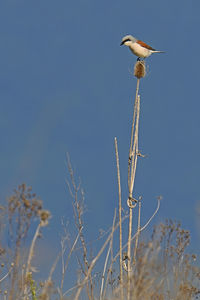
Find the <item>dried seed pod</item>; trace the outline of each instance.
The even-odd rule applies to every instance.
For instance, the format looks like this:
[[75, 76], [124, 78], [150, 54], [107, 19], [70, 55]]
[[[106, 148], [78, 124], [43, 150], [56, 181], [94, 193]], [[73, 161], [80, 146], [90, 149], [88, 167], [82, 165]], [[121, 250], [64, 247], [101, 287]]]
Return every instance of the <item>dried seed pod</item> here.
[[44, 226], [48, 225], [48, 220], [50, 219], [51, 215], [49, 211], [47, 210], [43, 210], [39, 211], [40, 221], [41, 219], [41, 225]]
[[139, 79], [145, 77], [146, 73], [145, 61], [137, 61], [134, 67], [134, 76], [135, 76]]

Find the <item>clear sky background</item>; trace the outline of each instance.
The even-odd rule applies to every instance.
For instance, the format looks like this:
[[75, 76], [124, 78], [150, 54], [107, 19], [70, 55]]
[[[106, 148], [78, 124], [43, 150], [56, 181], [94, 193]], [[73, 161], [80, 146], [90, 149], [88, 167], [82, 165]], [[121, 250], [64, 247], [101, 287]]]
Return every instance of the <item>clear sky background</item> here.
[[0, 113], [1, 159], [0, 178], [1, 186], [0, 195], [2, 203], [18, 184], [26, 181], [44, 202], [44, 206], [51, 211], [53, 217], [45, 234], [47, 243], [59, 246], [62, 216], [73, 222], [71, 200], [65, 181], [68, 175], [66, 164], [66, 151], [70, 156], [77, 176], [81, 178], [82, 186], [85, 190], [86, 220], [85, 231], [91, 239], [97, 235], [100, 228], [107, 229], [112, 223], [113, 214], [118, 201], [116, 169], [114, 147], [114, 137], [118, 137], [123, 197], [123, 207], [126, 208], [127, 190], [127, 166], [133, 103], [135, 93], [136, 79], [131, 75], [136, 58], [126, 47], [120, 47], [121, 38], [127, 34], [132, 34], [157, 49], [166, 51], [166, 54], [156, 54], [147, 59], [148, 70], [147, 75], [141, 82], [140, 92], [141, 98], [141, 108], [139, 148], [147, 157], [139, 160], [136, 178], [135, 197], [143, 195], [142, 224], [150, 217], [156, 206], [156, 196], [163, 195], [160, 211], [153, 222], [154, 224], [169, 218], [179, 220], [185, 229], [189, 229], [192, 234], [192, 248], [199, 249], [199, 228], [197, 207], [200, 202], [200, 140], [199, 61], [200, 43], [199, 39], [200, 17], [200, 2], [196, 0], [169, 1], [151, 0], [132, 1], [59, 0], [21, 1], [8, 0], [0, 2]]

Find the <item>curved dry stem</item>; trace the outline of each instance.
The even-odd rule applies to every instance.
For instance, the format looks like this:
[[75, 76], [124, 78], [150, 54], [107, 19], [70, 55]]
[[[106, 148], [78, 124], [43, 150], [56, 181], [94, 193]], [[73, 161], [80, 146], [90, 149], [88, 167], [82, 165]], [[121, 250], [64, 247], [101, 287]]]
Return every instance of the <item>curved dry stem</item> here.
[[140, 232], [144, 230], [149, 224], [155, 216], [157, 213], [160, 207], [160, 203], [161, 199], [159, 198], [156, 200], [158, 201], [156, 210], [155, 211], [148, 221], [147, 222], [140, 230]]
[[0, 279], [0, 283], [8, 277], [11, 272], [11, 271], [13, 267], [14, 266], [11, 266], [7, 273], [8, 274], [6, 274]]

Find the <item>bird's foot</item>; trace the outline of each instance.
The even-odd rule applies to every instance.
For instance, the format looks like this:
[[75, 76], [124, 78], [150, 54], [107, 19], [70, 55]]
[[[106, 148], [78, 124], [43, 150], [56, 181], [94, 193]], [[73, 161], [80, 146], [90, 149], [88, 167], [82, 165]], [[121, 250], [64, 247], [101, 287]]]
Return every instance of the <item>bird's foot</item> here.
[[137, 61], [140, 61], [140, 57], [139, 58], [138, 56]]

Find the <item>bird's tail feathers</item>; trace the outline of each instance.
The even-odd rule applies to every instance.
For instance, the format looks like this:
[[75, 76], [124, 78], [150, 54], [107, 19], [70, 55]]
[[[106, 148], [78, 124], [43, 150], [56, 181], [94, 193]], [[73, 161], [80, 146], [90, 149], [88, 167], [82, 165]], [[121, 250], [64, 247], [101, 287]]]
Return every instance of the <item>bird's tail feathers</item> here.
[[165, 51], [161, 51], [155, 50], [151, 52], [155, 53], [165, 53]]

